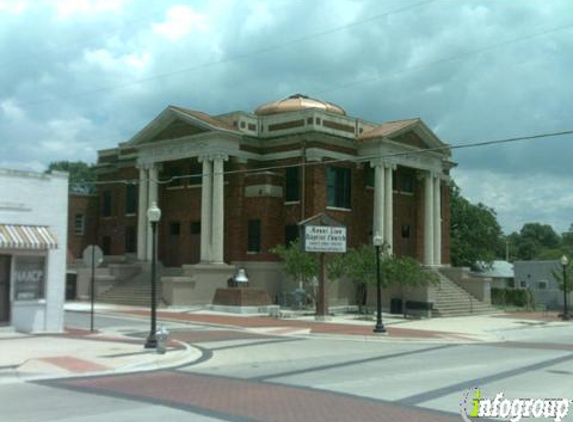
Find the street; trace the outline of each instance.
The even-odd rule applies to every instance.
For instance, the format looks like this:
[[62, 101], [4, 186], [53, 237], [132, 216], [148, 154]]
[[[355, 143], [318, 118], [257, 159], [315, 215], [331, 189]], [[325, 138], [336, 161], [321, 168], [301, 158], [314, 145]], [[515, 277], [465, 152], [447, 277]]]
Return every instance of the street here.
[[[501, 391], [508, 398], [573, 398], [573, 326], [548, 327], [534, 323], [498, 334], [506, 341], [465, 343], [419, 340], [372, 340], [340, 338], [277, 336], [259, 332], [195, 324], [167, 323], [171, 336], [201, 349], [203, 356], [194, 364], [173, 369], [122, 375], [70, 378], [56, 380], [0, 385], [2, 421], [60, 421], [69, 422], [114, 421], [285, 421], [460, 421], [460, 405], [466, 390], [479, 386], [483, 397], [493, 397]], [[147, 327], [145, 320], [97, 315], [96, 327], [113, 326], [145, 336]], [[67, 313], [67, 325], [82, 328], [89, 326], [88, 314]], [[572, 412], [563, 420], [573, 420]]]

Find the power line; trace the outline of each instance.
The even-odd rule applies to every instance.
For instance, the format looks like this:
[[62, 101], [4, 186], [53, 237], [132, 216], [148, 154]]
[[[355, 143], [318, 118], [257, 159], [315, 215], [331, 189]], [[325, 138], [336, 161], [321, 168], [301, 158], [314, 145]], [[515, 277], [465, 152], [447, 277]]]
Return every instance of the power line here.
[[[116, 25], [108, 28], [102, 27], [98, 27], [93, 31], [104, 32], [107, 37], [108, 36], [133, 27], [140, 23], [148, 21], [151, 19], [161, 15], [166, 11], [163, 8], [149, 14], [137, 16], [133, 19], [127, 21], [122, 19], [122, 23], [121, 26]], [[57, 53], [61, 54], [74, 48], [82, 46], [85, 42], [86, 38], [90, 38], [89, 34], [81, 34], [81, 40], [73, 42], [69, 42], [65, 44], [59, 43], [55, 47], [53, 44], [49, 44], [48, 53], [51, 54]], [[12, 67], [18, 67], [20, 64], [32, 62], [32, 61], [36, 62], [38, 58], [37, 55], [33, 56], [30, 55], [30, 51], [27, 51], [13, 58], [5, 58], [6, 62], [9, 62]], [[41, 63], [44, 68], [46, 63]]]
[[396, 14], [421, 6], [438, 1], [440, 0], [426, 0], [421, 2], [398, 8], [344, 25], [317, 32], [303, 37], [295, 38], [280, 44], [271, 45], [243, 53], [232, 55], [226, 58], [180, 69], [135, 80], [119, 85], [112, 85], [56, 97], [43, 100], [32, 101], [18, 104], [21, 106], [29, 106], [36, 105], [51, 101], [55, 99], [65, 99], [106, 92], [123, 89], [133, 86], [190, 72], [201, 69], [228, 63], [238, 60], [242, 60], [251, 56], [285, 48], [297, 44], [344, 30], [361, 25], [370, 23], [391, 15]]
[[[299, 167], [307, 167], [321, 165], [328, 165], [342, 163], [360, 163], [369, 161], [375, 159], [387, 159], [395, 157], [416, 155], [460, 149], [473, 148], [514, 143], [524, 141], [563, 136], [566, 135], [573, 135], [573, 130], [565, 130], [567, 131], [552, 132], [532, 135], [498, 139], [485, 141], [480, 141], [455, 145], [449, 145], [438, 147], [422, 149], [418, 150], [378, 155], [363, 156], [350, 159], [335, 159], [318, 162], [309, 162], [290, 164], [284, 164], [253, 169], [232, 170], [221, 172], [225, 175], [239, 174], [258, 173], [275, 170]], [[220, 173], [213, 172], [205, 174], [190, 174], [175, 176], [165, 180], [143, 179], [145, 181], [152, 181], [162, 185], [169, 184], [174, 181], [192, 178], [200, 178]], [[84, 186], [89, 185], [130, 184], [139, 184], [140, 179], [124, 179], [122, 180], [83, 182], [71, 183], [70, 185]]]
[[[119, 86], [119, 89], [125, 88], [129, 86], [189, 71], [198, 69], [202, 67], [212, 66], [229, 62], [240, 58], [244, 58], [252, 54], [256, 54], [269, 51], [314, 38], [378, 19], [382, 17], [412, 8], [418, 6], [433, 2], [439, 0], [430, 0], [426, 1], [377, 15], [368, 19], [317, 33], [309, 36], [296, 39], [280, 45], [267, 47], [257, 51], [231, 57], [221, 61], [207, 63], [193, 67], [132, 82], [125, 85]], [[461, 53], [457, 55], [431, 61], [406, 69], [395, 72], [390, 76], [396, 76], [404, 73], [418, 70], [427, 67], [439, 64], [458, 60], [508, 45], [540, 37], [558, 31], [573, 27], [573, 23], [552, 28], [546, 29], [540, 32], [515, 38]], [[379, 81], [383, 77], [380, 75], [375, 77], [351, 82], [347, 84], [335, 86], [324, 90], [311, 92], [310, 94], [317, 96], [328, 93], [346, 89], [359, 85], [371, 82]], [[59, 99], [71, 98], [77, 96], [106, 91], [111, 91], [116, 88], [107, 87], [85, 92], [57, 97]], [[41, 100], [36, 102], [19, 104], [22, 105], [33, 105], [52, 100]], [[123, 139], [117, 139], [111, 143], [123, 142]]]
[[[513, 44], [536, 38], [555, 32], [573, 27], [573, 23], [561, 26], [547, 29], [540, 32], [514, 38], [497, 43], [461, 53], [456, 55], [423, 63], [409, 68], [397, 71], [391, 74], [390, 77], [421, 69], [427, 67], [448, 62], [460, 60], [474, 55], [479, 54], [502, 47]], [[357, 81], [320, 91], [311, 92], [311, 95], [321, 95], [323, 94], [346, 89], [359, 85], [371, 82], [379, 81], [383, 77], [380, 75], [374, 77]]]

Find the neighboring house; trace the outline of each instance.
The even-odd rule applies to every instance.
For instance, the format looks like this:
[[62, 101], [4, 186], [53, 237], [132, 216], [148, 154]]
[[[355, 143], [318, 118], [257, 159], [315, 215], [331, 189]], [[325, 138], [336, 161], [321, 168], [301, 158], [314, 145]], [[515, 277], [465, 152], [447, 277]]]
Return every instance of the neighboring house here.
[[514, 265], [509, 262], [501, 260], [496, 260], [489, 264], [482, 262], [477, 263], [477, 270], [472, 272], [471, 274], [476, 277], [491, 279], [491, 288], [514, 288], [515, 286]]
[[68, 174], [55, 171], [49, 174], [0, 169], [0, 325], [11, 326], [19, 331], [30, 332], [61, 332], [63, 328], [65, 278], [66, 270], [67, 211], [68, 197]]
[[[564, 299], [563, 291], [559, 288], [559, 282], [554, 278], [554, 273], [562, 275], [562, 267], [559, 260], [551, 261], [514, 261], [516, 288], [529, 289], [532, 293], [537, 304], [543, 304], [549, 309], [560, 309], [563, 307]], [[571, 305], [571, 299], [573, 295], [569, 294], [569, 302]]]
[[[283, 287], [281, 265], [278, 257], [269, 251], [274, 246], [291, 242], [298, 237], [298, 222], [324, 211], [347, 226], [349, 247], [371, 242], [373, 232], [379, 232], [397, 256], [411, 256], [432, 267], [450, 263], [450, 226], [449, 171], [454, 165], [448, 147], [418, 118], [376, 124], [349, 115], [338, 105], [300, 95], [258, 106], [254, 113], [238, 111], [216, 116], [170, 105], [130, 139], [114, 148], [100, 151], [96, 167], [99, 209], [96, 240], [107, 256], [123, 256], [143, 263], [150, 260], [152, 241], [146, 212], [154, 201], [163, 210], [158, 230], [158, 258], [168, 269], [162, 278], [164, 299], [172, 304], [209, 303], [216, 288], [223, 286], [238, 266], [247, 268], [251, 286], [265, 289], [274, 298]], [[332, 286], [333, 303], [343, 303], [354, 297], [351, 286]], [[73, 253], [79, 258], [80, 247], [74, 247]], [[427, 149], [435, 149], [422, 155], [416, 152]], [[74, 243], [85, 245], [85, 241], [75, 238]], [[141, 265], [142, 271], [148, 271], [148, 266]]]

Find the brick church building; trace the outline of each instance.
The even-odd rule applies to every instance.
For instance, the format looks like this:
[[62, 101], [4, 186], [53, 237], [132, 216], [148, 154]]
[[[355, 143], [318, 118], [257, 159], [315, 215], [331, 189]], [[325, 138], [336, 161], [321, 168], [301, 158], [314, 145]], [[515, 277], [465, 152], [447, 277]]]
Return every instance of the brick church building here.
[[[209, 302], [215, 287], [224, 284], [237, 267], [246, 267], [253, 285], [266, 289], [274, 297], [284, 289], [280, 260], [269, 251], [276, 245], [287, 244], [298, 236], [297, 223], [323, 211], [347, 226], [349, 248], [372, 242], [372, 233], [380, 233], [396, 255], [412, 256], [431, 267], [450, 263], [450, 220], [447, 181], [453, 164], [448, 147], [418, 118], [380, 123], [375, 123], [347, 115], [344, 109], [334, 104], [298, 94], [260, 106], [253, 112], [238, 111], [216, 116], [170, 105], [128, 141], [112, 149], [99, 151], [97, 166], [97, 195], [80, 201], [88, 219], [96, 220], [92, 234], [107, 256], [127, 256], [131, 262], [147, 262], [151, 255], [151, 235], [145, 212], [155, 201], [162, 212], [158, 233], [158, 256], [164, 268], [163, 279], [164, 301], [174, 304]], [[351, 286], [333, 288], [334, 302], [343, 303], [351, 297]], [[90, 241], [84, 236], [70, 234], [71, 248], [77, 256], [81, 248], [74, 244]], [[81, 211], [70, 210], [75, 219], [83, 217]]]

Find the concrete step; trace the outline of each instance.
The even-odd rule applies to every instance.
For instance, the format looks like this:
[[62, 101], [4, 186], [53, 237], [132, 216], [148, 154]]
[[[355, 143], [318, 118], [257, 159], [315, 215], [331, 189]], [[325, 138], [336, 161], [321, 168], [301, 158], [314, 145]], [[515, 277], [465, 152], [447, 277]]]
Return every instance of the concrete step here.
[[440, 282], [439, 286], [435, 293], [434, 312], [435, 316], [458, 316], [480, 314], [487, 314], [496, 312], [495, 308], [490, 305], [480, 301], [440, 272], [436, 272]]

